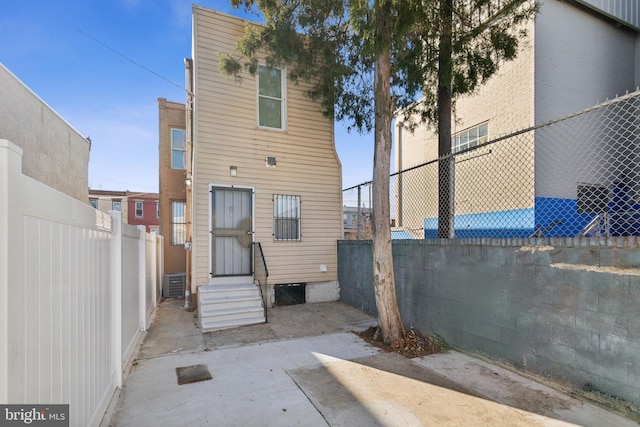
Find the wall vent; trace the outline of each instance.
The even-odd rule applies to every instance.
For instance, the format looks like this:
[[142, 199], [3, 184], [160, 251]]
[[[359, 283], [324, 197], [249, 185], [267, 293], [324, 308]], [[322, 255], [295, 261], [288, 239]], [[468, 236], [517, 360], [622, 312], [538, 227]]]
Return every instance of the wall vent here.
[[274, 156], [267, 156], [266, 159], [266, 167], [276, 167], [276, 157]]

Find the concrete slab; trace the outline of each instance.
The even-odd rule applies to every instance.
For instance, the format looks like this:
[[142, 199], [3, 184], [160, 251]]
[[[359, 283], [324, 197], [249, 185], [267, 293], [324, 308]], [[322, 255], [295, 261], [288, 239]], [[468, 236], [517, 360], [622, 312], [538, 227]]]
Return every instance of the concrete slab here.
[[194, 312], [184, 310], [184, 299], [166, 299], [162, 301], [154, 319], [140, 348], [137, 358], [142, 359], [156, 357], [162, 355], [189, 352], [197, 352], [205, 350], [205, 344], [202, 333], [197, 327], [197, 319]]
[[460, 353], [453, 352], [409, 360], [395, 353], [384, 353], [353, 360], [330, 360], [320, 365], [292, 370], [290, 374], [331, 426], [387, 426], [396, 425], [419, 426], [437, 425], [512, 426], [567, 426], [571, 425], [596, 426], [632, 426], [636, 423], [600, 408], [583, 402], [514, 373]]
[[340, 332], [357, 330], [361, 331], [376, 323], [375, 319], [356, 309], [338, 302], [307, 304], [275, 307], [268, 310], [268, 323], [205, 333], [204, 337], [206, 348], [211, 350], [255, 343], [322, 335]]
[[[385, 353], [363, 341], [350, 330], [365, 330], [375, 319], [341, 303], [328, 303], [283, 307], [270, 310], [269, 323], [204, 334], [197, 330], [193, 316], [175, 303], [165, 301], [161, 305], [140, 353], [114, 407], [103, 421], [103, 426], [251, 426], [466, 425], [533, 425], [556, 426], [574, 423], [589, 426], [613, 425], [618, 426], [637, 425], [633, 421], [583, 402], [488, 363], [456, 352], [416, 359], [407, 359], [394, 353]], [[176, 384], [176, 367], [206, 364], [212, 376], [211, 380], [182, 385]]]
[[[197, 353], [184, 353], [138, 361], [125, 383], [114, 415], [108, 426], [192, 426], [207, 425], [234, 426], [327, 426], [325, 420], [287, 374], [287, 370], [310, 365], [316, 365], [326, 358], [353, 359], [373, 354], [379, 351], [366, 345], [353, 333], [340, 333], [322, 336], [248, 345]], [[178, 386], [175, 377], [175, 367], [206, 363], [212, 375], [213, 380]]]
[[477, 358], [457, 352], [451, 352], [444, 354], [438, 354], [415, 359], [414, 362], [455, 383], [463, 384], [482, 397], [506, 405], [543, 415], [552, 419], [556, 419], [583, 426], [638, 426], [637, 422], [617, 415], [607, 410], [580, 400], [547, 385], [523, 376], [518, 373]]

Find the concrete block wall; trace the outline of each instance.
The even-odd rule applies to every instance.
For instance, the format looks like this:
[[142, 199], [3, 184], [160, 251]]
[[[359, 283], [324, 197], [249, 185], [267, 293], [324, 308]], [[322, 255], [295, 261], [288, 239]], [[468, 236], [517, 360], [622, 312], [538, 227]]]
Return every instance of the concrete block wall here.
[[[555, 379], [569, 381], [579, 387], [589, 384], [593, 388], [640, 405], [640, 252], [637, 239], [604, 239], [474, 239], [393, 241], [394, 263], [398, 301], [405, 325], [425, 333], [436, 332], [456, 347], [488, 356]], [[369, 241], [339, 241], [338, 246], [338, 264], [341, 301], [376, 316], [371, 263], [371, 246]]]

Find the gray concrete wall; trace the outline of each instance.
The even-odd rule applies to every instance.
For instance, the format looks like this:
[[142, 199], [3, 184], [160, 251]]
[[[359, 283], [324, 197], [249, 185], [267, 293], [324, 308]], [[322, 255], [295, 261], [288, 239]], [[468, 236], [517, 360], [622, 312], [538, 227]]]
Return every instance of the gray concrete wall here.
[[0, 63], [0, 139], [7, 139], [23, 149], [23, 173], [57, 190], [88, 204], [88, 168], [90, 143], [6, 68]]
[[[598, 390], [640, 404], [640, 252], [637, 241], [611, 240], [609, 248], [597, 239], [535, 239], [538, 246], [527, 246], [528, 240], [511, 241], [462, 239], [453, 241], [418, 240], [393, 242], [395, 277], [399, 305], [405, 325], [425, 333], [436, 332], [455, 347], [479, 353], [555, 379], [567, 380], [580, 387], [589, 384]], [[341, 301], [376, 316], [372, 274], [371, 244], [367, 241], [339, 241], [338, 246], [338, 263]]]

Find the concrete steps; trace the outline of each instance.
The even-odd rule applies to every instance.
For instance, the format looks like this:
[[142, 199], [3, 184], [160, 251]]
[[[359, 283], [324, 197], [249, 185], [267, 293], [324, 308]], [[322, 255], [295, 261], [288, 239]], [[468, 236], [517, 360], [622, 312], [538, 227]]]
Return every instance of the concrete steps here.
[[245, 283], [243, 284], [227, 284], [203, 285], [198, 287], [198, 316], [200, 327], [204, 332], [240, 326], [265, 322], [264, 311], [259, 289], [254, 283]]

